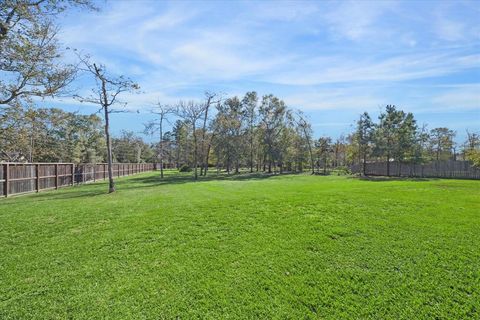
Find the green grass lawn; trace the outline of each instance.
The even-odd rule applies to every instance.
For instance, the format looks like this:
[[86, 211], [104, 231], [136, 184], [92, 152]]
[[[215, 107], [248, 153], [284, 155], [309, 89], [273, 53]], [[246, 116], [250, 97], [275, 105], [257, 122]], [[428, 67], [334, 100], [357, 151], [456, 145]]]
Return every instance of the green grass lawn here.
[[240, 318], [315, 319], [459, 319], [480, 318], [480, 182], [455, 180], [401, 181], [368, 181], [345, 177], [300, 175], [268, 176], [245, 175], [194, 182], [189, 177], [171, 173], [162, 183], [157, 172], [117, 180], [118, 193], [107, 195], [105, 183], [92, 184], [50, 192], [0, 200], [0, 319], [169, 319], [173, 318], [232, 319]]

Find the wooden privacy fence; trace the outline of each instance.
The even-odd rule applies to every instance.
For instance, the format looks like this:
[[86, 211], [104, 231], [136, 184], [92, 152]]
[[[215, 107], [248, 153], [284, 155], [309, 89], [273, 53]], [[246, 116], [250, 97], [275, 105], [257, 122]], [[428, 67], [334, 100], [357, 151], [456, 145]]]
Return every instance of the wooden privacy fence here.
[[[433, 178], [446, 178], [469, 179], [480, 179], [480, 169], [472, 166], [470, 162], [466, 161], [436, 161], [425, 164], [419, 164], [403, 163], [396, 161], [390, 162], [389, 176], [406, 177]], [[366, 175], [387, 176], [387, 162], [374, 162], [366, 164]], [[351, 171], [355, 173], [362, 173], [362, 164], [358, 164], [351, 166]]]
[[[108, 179], [108, 168], [107, 164], [84, 164], [62, 163], [0, 163], [0, 195], [8, 196], [36, 192], [42, 190], [55, 189], [76, 184], [91, 182]], [[151, 163], [141, 163], [137, 164], [127, 163], [115, 163], [112, 168], [114, 177], [118, 177], [131, 175], [143, 172], [155, 170], [157, 166]]]

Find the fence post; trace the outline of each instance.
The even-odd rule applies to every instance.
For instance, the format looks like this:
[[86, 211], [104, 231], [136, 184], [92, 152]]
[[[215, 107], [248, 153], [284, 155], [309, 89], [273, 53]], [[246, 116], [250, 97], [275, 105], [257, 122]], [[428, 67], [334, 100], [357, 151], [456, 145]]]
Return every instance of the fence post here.
[[106, 178], [106, 166], [107, 165], [103, 164], [103, 180], [107, 179]]
[[96, 169], [95, 171], [96, 167], [96, 164], [93, 164], [93, 181], [96, 182]]
[[58, 164], [55, 164], [55, 189], [58, 189], [58, 181], [59, 183], [58, 178], [59, 178], [58, 175]]
[[74, 186], [75, 178], [75, 164], [72, 163], [71, 168], [71, 185]]
[[9, 171], [9, 165], [8, 163], [4, 165], [4, 180], [5, 178], [4, 185], [4, 193], [5, 197], [8, 197], [9, 185], [9, 176], [10, 178]]
[[39, 178], [40, 180], [39, 173], [39, 164], [37, 164], [35, 165], [36, 179], [36, 191], [38, 194], [39, 190]]

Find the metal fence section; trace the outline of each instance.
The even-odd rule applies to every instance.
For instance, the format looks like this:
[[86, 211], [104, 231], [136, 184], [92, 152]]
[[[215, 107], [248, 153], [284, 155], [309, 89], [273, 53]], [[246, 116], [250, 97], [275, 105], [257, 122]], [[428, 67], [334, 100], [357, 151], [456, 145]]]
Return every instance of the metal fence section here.
[[[436, 161], [425, 164], [402, 163], [397, 161], [390, 161], [389, 176], [404, 177], [433, 178], [446, 178], [469, 179], [480, 179], [480, 168], [473, 167], [471, 163], [467, 161], [451, 161]], [[370, 162], [366, 163], [365, 174], [375, 176], [387, 176], [387, 162]], [[351, 171], [354, 173], [362, 173], [363, 168], [361, 163], [351, 166]]]
[[[108, 178], [108, 168], [107, 164], [84, 164], [62, 163], [0, 163], [0, 194], [6, 197], [12, 195], [18, 195], [52, 189], [100, 180], [104, 180]], [[127, 176], [148, 171], [152, 171], [156, 169], [156, 164], [148, 163], [114, 163], [112, 168], [114, 177]]]

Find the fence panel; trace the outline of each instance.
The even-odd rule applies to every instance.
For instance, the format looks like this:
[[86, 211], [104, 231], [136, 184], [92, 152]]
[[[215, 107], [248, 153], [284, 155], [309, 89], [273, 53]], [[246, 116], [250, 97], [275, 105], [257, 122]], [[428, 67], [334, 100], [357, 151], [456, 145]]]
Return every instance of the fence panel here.
[[[53, 189], [57, 189], [61, 187], [107, 179], [108, 175], [107, 164], [82, 164], [76, 165], [72, 163], [0, 163], [0, 195], [6, 196], [37, 192], [41, 190]], [[125, 176], [148, 171], [152, 171], [156, 169], [156, 164], [116, 164], [112, 164], [113, 170], [113, 177], [118, 177]]]
[[[387, 168], [387, 162], [376, 162], [366, 163], [365, 170], [366, 175], [379, 176], [388, 176], [387, 171], [389, 171], [390, 176], [403, 177], [434, 178], [446, 178], [469, 179], [480, 179], [480, 169], [472, 166], [470, 162], [466, 161], [436, 161], [425, 164], [416, 164], [404, 163], [393, 161], [389, 163], [389, 170]], [[353, 173], [362, 173], [362, 164], [357, 164], [350, 167]]]
[[18, 165], [20, 164], [9, 164], [7, 173], [6, 174], [8, 178], [7, 193], [9, 195], [14, 194], [34, 192], [39, 188], [39, 179], [37, 179], [37, 173], [38, 165], [32, 164]]
[[6, 186], [5, 188], [6, 182], [5, 172], [6, 170], [7, 164], [0, 164], [0, 195], [5, 195], [5, 194]]

